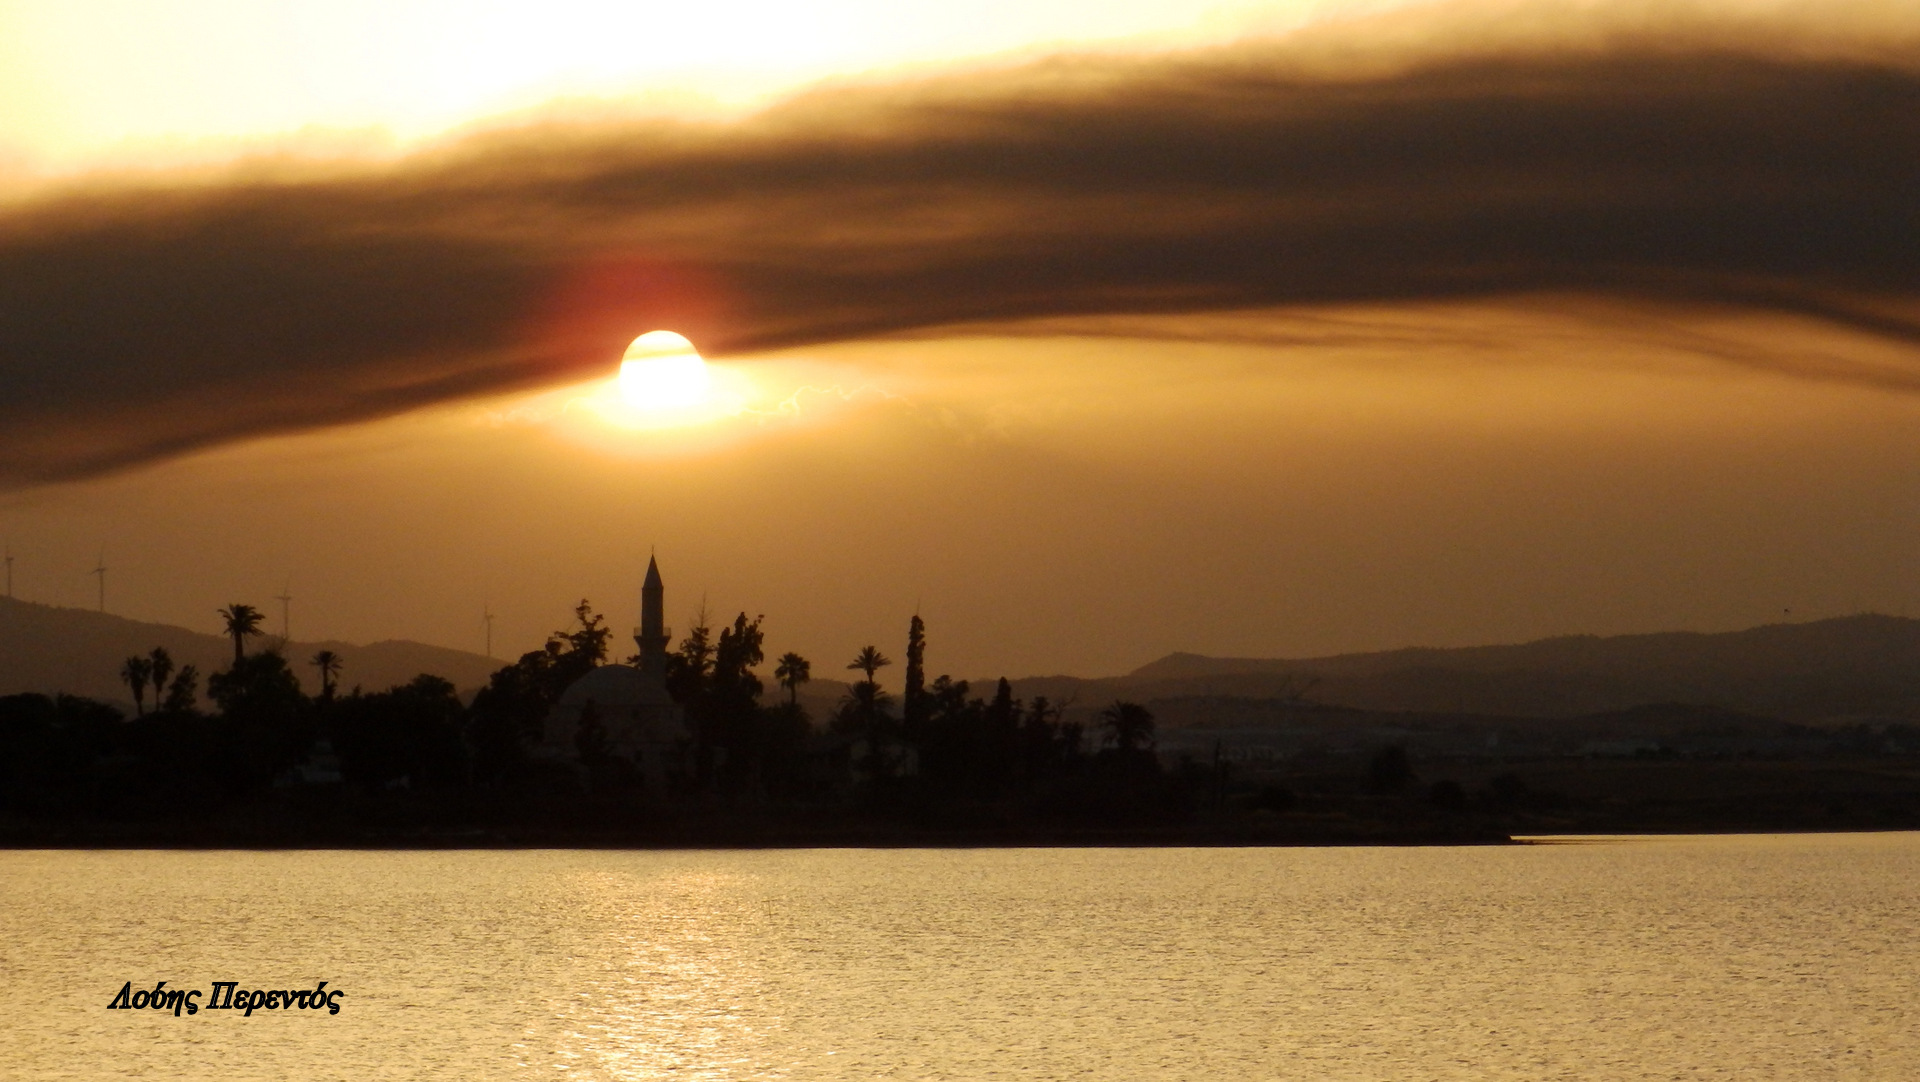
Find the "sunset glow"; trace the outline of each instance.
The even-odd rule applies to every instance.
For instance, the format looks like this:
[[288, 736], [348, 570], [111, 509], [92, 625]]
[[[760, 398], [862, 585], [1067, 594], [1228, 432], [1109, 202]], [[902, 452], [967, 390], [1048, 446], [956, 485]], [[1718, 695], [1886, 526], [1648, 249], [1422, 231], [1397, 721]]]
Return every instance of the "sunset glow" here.
[[[582, 593], [616, 606], [640, 533], [678, 549], [675, 566], [822, 653], [921, 599], [954, 672], [1120, 670], [1169, 649], [1276, 655], [1657, 628], [1732, 629], [1769, 617], [1918, 607], [1902, 461], [1920, 381], [1909, 223], [1918, 20], [1886, 4], [1716, 0], [1683, 6], [1374, 0], [879, 3], [651, 5], [80, 1], [0, 3], [0, 445], [0, 527], [22, 597], [97, 606], [104, 546], [112, 610], [179, 623], [304, 580], [309, 630], [368, 641], [400, 636], [471, 648], [481, 608], [502, 643], [535, 648]], [[513, 523], [606, 518], [629, 516], [559, 572]], [[222, 500], [251, 507], [250, 529], [221, 540]], [[775, 519], [783, 545], [741, 548]]]
[[1439, 1079], [1920, 1078], [1920, 915], [1920, 261], [1920, 0], [0, 0], [0, 910], [9, 914], [7, 1078], [199, 1077], [493, 1079]]
[[238, 151], [390, 152], [394, 146], [514, 113], [631, 108], [653, 115], [716, 115], [751, 108], [826, 78], [1062, 44], [1155, 35], [1156, 43], [1218, 39], [1248, 25], [1272, 28], [1384, 5], [1378, 0], [1216, 0], [1207, 4], [1130, 0], [1091, 5], [1071, 0], [986, 0], [963, 8], [922, 0], [833, 0], [804, 4], [743, 0], [674, 4], [567, 0], [454, 3], [449, 0], [342, 0], [318, 6], [293, 0], [74, 1], [52, 4], [0, 0], [0, 129], [0, 180], [16, 164], [63, 171], [105, 161], [120, 169], [150, 160], [205, 161]]

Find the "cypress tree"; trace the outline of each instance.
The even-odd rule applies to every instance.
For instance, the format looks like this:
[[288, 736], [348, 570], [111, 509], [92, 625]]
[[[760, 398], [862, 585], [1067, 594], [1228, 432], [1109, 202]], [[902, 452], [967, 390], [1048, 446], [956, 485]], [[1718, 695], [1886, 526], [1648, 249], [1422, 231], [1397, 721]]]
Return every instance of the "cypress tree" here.
[[927, 714], [924, 670], [925, 630], [923, 619], [917, 613], [911, 618], [906, 656], [906, 668], [903, 697], [903, 718], [909, 738], [916, 737], [924, 726]]

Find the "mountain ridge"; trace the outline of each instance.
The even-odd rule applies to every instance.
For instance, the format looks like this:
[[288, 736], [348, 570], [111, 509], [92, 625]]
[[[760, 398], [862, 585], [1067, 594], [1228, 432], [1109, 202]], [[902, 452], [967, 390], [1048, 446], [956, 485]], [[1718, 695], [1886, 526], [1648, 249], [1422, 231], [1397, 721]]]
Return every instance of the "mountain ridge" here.
[[[0, 597], [0, 695], [22, 693], [73, 694], [131, 706], [131, 693], [118, 677], [125, 658], [164, 646], [178, 665], [194, 664], [204, 676], [230, 666], [233, 646], [225, 636], [104, 613]], [[464, 651], [406, 640], [388, 639], [364, 645], [332, 640], [281, 644], [291, 666], [309, 692], [318, 688], [318, 676], [306, 661], [316, 650], [332, 649], [344, 659], [341, 687], [382, 690], [425, 673], [444, 677], [465, 691], [482, 685], [503, 662]]]
[[1769, 624], [1730, 632], [1665, 631], [1616, 635], [1561, 635], [1515, 644], [1408, 648], [1307, 658], [1222, 658], [1186, 652], [1171, 653], [1120, 676], [1090, 679], [1060, 676], [1030, 677], [1013, 681], [1016, 694], [1098, 707], [1117, 698], [1148, 700], [1216, 696], [1259, 699], [1300, 698], [1369, 710], [1572, 717], [1626, 710], [1649, 703], [1685, 702], [1802, 721], [1851, 716], [1920, 717], [1920, 620], [1868, 613], [1809, 622]]
[[[1513, 644], [1405, 648], [1305, 658], [1220, 657], [1175, 651], [1118, 676], [1086, 678], [1061, 674], [1013, 679], [1015, 695], [1029, 701], [1040, 694], [1083, 712], [1115, 701], [1223, 698], [1307, 701], [1365, 710], [1571, 718], [1629, 710], [1650, 703], [1688, 703], [1799, 721], [1861, 716], [1920, 717], [1920, 620], [1868, 613], [1800, 623], [1775, 623], [1729, 632], [1664, 631], [1607, 636], [1584, 634], [1554, 636]], [[228, 667], [232, 643], [221, 635], [85, 610], [0, 598], [0, 693], [69, 693], [131, 705], [119, 672], [124, 658], [164, 646], [179, 664], [194, 664], [205, 675]], [[346, 660], [341, 686], [381, 690], [425, 672], [444, 677], [465, 691], [478, 687], [504, 662], [461, 650], [390, 638], [366, 645], [330, 640], [285, 644], [284, 649], [305, 686], [318, 686], [307, 660], [318, 649], [332, 649]], [[842, 688], [826, 679], [800, 693], [816, 716], [830, 710]], [[990, 697], [996, 678], [972, 682], [973, 694]]]

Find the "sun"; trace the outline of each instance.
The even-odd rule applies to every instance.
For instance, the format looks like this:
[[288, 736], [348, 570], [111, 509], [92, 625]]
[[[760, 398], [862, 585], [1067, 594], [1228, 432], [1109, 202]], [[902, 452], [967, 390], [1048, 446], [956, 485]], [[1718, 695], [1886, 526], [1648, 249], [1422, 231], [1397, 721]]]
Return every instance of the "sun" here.
[[751, 397], [751, 384], [734, 366], [708, 364], [691, 341], [677, 332], [654, 329], [634, 339], [624, 352], [616, 378], [600, 384], [592, 395], [576, 401], [607, 425], [622, 430], [655, 430], [702, 425], [740, 414]]
[[653, 330], [639, 336], [626, 349], [618, 376], [620, 396], [631, 409], [646, 413], [683, 411], [704, 406], [713, 393], [713, 381], [706, 362], [687, 338], [673, 331]]

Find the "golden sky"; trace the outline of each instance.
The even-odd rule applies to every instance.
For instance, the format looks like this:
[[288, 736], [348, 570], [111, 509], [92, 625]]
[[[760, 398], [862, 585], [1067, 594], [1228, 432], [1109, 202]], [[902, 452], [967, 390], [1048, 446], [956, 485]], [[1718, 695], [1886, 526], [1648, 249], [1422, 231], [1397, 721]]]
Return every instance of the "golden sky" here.
[[[658, 547], [676, 627], [704, 596], [714, 614], [765, 613], [772, 650], [800, 649], [825, 674], [865, 643], [894, 644], [915, 608], [929, 619], [934, 669], [966, 676], [1119, 672], [1171, 650], [1268, 656], [1677, 628], [1716, 629], [1920, 604], [1915, 416], [1920, 397], [1918, 22], [1895, 5], [1545, 3], [765, 5], [97, 3], [0, 6], [0, 506], [23, 598], [86, 605], [104, 546], [112, 612], [212, 629], [214, 607], [292, 590], [296, 636], [480, 645], [482, 606], [497, 612], [496, 653], [530, 649], [584, 595], [629, 626], [648, 549]], [[660, 327], [685, 333], [710, 358], [696, 409], [637, 413], [614, 377], [629, 339]]]
[[332, 148], [388, 148], [492, 118], [572, 102], [669, 112], [741, 110], [822, 80], [883, 77], [960, 58], [1038, 55], [1064, 47], [1197, 44], [1409, 5], [1405, 0], [1224, 0], [1215, 3], [1168, 0], [983, 0], [963, 5], [922, 0], [832, 0], [803, 3], [724, 0], [703, 3], [479, 0], [94, 0], [0, 2], [0, 98], [12, 106], [0, 120], [0, 142], [16, 165], [47, 169], [233, 153], [232, 142], [330, 134]]

